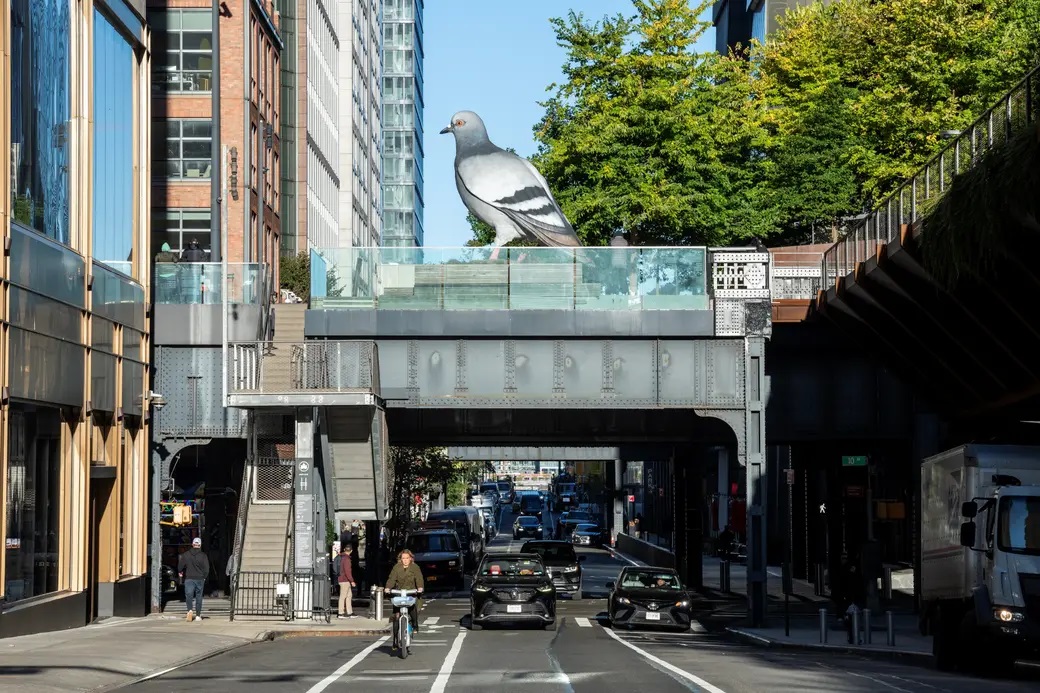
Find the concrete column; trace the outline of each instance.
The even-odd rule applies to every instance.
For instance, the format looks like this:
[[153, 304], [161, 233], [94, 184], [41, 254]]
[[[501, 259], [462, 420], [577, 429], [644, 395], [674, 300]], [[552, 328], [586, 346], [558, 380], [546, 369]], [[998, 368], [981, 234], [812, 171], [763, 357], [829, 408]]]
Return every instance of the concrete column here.
[[311, 410], [300, 409], [296, 415], [296, 432], [295, 504], [293, 509], [294, 535], [294, 568], [297, 575], [294, 579], [295, 608], [297, 618], [310, 618], [314, 604], [313, 581], [309, 574], [316, 569], [315, 539], [316, 527], [314, 468], [314, 424]]
[[730, 478], [729, 480], [729, 450], [724, 447], [718, 447], [716, 451], [718, 486], [717, 484], [718, 502], [718, 519], [719, 531], [729, 523]]
[[745, 459], [747, 511], [747, 586], [749, 614], [753, 626], [759, 626], [765, 624], [767, 599], [767, 526], [766, 449], [765, 410], [768, 397], [768, 381], [764, 369], [765, 338], [760, 336], [746, 337], [745, 384]]

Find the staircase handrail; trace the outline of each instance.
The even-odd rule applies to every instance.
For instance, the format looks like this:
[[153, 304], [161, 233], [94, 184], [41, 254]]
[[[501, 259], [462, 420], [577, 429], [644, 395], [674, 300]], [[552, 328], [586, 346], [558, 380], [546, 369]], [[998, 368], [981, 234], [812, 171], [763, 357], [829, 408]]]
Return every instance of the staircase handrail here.
[[252, 484], [255, 468], [252, 459], [247, 459], [243, 472], [243, 477], [238, 500], [238, 508], [231, 561], [231, 617], [233, 621], [235, 605], [235, 594], [237, 587], [237, 577], [240, 571], [244, 546], [244, 538], [248, 512], [252, 490]]

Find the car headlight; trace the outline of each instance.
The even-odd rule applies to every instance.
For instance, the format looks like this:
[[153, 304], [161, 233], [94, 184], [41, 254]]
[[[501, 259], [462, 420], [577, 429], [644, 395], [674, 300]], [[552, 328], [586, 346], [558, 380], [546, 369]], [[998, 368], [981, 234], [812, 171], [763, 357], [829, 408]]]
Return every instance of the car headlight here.
[[993, 611], [995, 620], [1007, 623], [1017, 623], [1023, 621], [1025, 617], [1021, 612], [1011, 610], [1005, 607], [995, 607]]
[[537, 588], [539, 592], [543, 592], [548, 593], [553, 591], [554, 587], [550, 584], [551, 585], [546, 585], [540, 586]]
[[676, 602], [675, 601], [675, 606], [678, 607], [688, 607], [690, 603], [688, 600], [681, 600]]
[[449, 567], [453, 567], [457, 565], [456, 561], [449, 561], [448, 563]]
[[620, 596], [616, 598], [618, 602], [618, 603], [625, 604], [631, 604], [631, 602], [628, 598]]
[[579, 568], [578, 566], [573, 566], [569, 567], [565, 567], [563, 570], [564, 573], [574, 573], [578, 572]]
[[473, 590], [479, 592], [489, 592], [492, 588], [480, 585], [474, 585]]

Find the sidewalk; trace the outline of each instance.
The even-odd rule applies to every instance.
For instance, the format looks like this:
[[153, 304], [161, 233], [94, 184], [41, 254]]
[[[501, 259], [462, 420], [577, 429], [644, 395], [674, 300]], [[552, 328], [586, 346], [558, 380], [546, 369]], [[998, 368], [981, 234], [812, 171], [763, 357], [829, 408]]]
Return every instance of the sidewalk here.
[[818, 619], [792, 618], [790, 636], [786, 636], [782, 618], [771, 617], [769, 628], [753, 628], [742, 626], [727, 627], [726, 631], [743, 641], [762, 646], [812, 650], [854, 652], [863, 654], [911, 657], [930, 659], [932, 652], [932, 638], [920, 636], [916, 616], [896, 616], [894, 620], [895, 646], [887, 646], [887, 634], [884, 616], [873, 619], [871, 631], [871, 644], [849, 644], [846, 629], [833, 615], [828, 620], [827, 643], [821, 642]]
[[126, 685], [147, 676], [182, 666], [250, 644], [280, 637], [335, 636], [365, 635], [385, 632], [389, 621], [377, 621], [365, 618], [338, 620], [334, 617], [330, 623], [306, 621], [297, 622], [244, 620], [229, 621], [226, 616], [205, 619], [201, 622], [188, 622], [184, 619], [153, 615], [145, 618], [127, 619], [110, 619], [98, 624], [76, 629], [17, 637], [0, 640], [0, 690], [16, 690], [22, 693], [62, 693], [74, 691], [106, 691]]

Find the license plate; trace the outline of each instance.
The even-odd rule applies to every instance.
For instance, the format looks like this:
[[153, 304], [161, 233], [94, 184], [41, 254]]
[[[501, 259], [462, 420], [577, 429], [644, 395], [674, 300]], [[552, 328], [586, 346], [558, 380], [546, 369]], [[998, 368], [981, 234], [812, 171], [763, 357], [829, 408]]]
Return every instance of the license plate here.
[[521, 613], [521, 605], [507, 605], [507, 613]]
[[438, 579], [437, 576], [429, 576], [425, 579], [428, 581], [435, 581]]
[[649, 612], [645, 614], [647, 620], [660, 621], [661, 619], [661, 613]]

